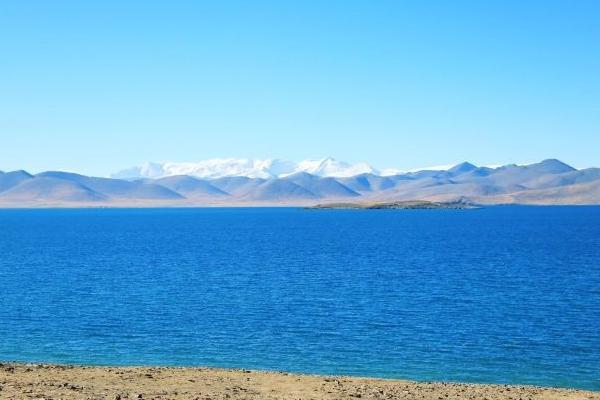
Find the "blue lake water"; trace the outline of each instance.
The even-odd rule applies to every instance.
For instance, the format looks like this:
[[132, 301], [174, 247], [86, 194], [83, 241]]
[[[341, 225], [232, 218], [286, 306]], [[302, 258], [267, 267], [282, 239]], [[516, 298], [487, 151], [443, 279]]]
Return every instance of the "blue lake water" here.
[[600, 207], [494, 207], [476, 210], [307, 210], [290, 208], [220, 209], [132, 209], [0, 210], [0, 360], [98, 364], [202, 365], [432, 380], [538, 384], [600, 390]]

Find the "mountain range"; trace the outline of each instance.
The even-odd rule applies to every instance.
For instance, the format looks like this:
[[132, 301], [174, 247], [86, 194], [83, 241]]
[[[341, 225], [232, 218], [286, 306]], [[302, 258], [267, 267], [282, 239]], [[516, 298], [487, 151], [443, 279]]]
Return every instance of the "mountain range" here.
[[365, 202], [414, 200], [447, 201], [461, 200], [482, 204], [600, 204], [600, 168], [576, 169], [556, 159], [549, 159], [535, 164], [523, 165], [512, 164], [494, 168], [478, 166], [465, 162], [444, 170], [429, 169], [411, 172], [390, 174], [377, 171], [365, 164], [352, 165], [327, 158], [318, 162], [291, 163], [274, 160], [260, 161], [227, 159], [227, 163], [213, 161], [200, 164], [157, 164], [119, 172], [110, 178], [92, 177], [69, 172], [49, 171], [33, 175], [25, 171], [0, 172], [0, 207], [107, 206], [210, 206], [309, 205], [339, 201]]
[[305, 160], [298, 162], [279, 159], [255, 159], [221, 158], [210, 159], [192, 163], [175, 163], [171, 162], [163, 163], [148, 162], [143, 165], [125, 169], [111, 175], [111, 177], [119, 179], [160, 178], [168, 176], [185, 175], [201, 178], [219, 178], [233, 176], [243, 176], [251, 178], [261, 178], [265, 179], [288, 176], [300, 172], [304, 172], [323, 177], [349, 177], [364, 173], [370, 173], [380, 175], [392, 175], [400, 172], [392, 169], [379, 171], [365, 163], [357, 163], [353, 164], [327, 157], [322, 159], [314, 160]]

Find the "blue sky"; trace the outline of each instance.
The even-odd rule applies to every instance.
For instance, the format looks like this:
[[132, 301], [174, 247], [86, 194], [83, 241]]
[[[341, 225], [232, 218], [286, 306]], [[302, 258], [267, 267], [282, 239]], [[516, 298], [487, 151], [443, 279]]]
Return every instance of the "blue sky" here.
[[191, 161], [216, 157], [285, 158], [293, 160], [330, 156], [349, 161], [366, 161], [377, 167], [412, 168], [468, 160], [483, 164], [536, 161], [554, 156], [579, 167], [600, 166], [600, 1], [284, 1], [131, 1], [71, 2], [58, 0], [1, 2], [0, 12], [0, 170], [27, 169], [35, 172], [48, 169], [63, 169], [101, 175], [146, 161]]

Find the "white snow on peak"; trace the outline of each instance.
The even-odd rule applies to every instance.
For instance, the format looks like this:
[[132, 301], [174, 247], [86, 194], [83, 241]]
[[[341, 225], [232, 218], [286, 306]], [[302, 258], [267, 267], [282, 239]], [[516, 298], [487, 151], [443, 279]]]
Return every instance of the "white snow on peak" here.
[[205, 178], [216, 178], [230, 176], [243, 176], [253, 178], [270, 178], [287, 172], [294, 167], [293, 163], [287, 161], [275, 159], [254, 160], [248, 159], [221, 158], [223, 159], [210, 159], [201, 161], [194, 163], [163, 163], [163, 176], [182, 175], [187, 175]]
[[319, 160], [305, 160], [298, 163], [295, 170], [291, 173], [306, 172], [315, 175], [325, 177], [348, 177], [366, 173], [379, 173], [366, 163], [350, 164], [346, 162], [336, 160], [333, 158], [329, 157]]
[[395, 168], [387, 168], [380, 171], [380, 173], [381, 176], [392, 176], [396, 175], [401, 174], [404, 172], [400, 170]]
[[279, 159], [253, 159], [219, 158], [210, 159], [197, 162], [178, 163], [174, 162], [156, 163], [146, 163], [140, 166], [125, 169], [111, 175], [112, 178], [128, 179], [149, 178], [155, 179], [168, 176], [185, 175], [211, 179], [215, 178], [235, 176], [243, 176], [253, 178], [266, 178], [282, 177], [300, 172], [304, 172], [323, 177], [347, 177], [365, 173], [379, 173], [366, 163], [352, 164], [336, 160], [330, 157], [319, 160], [305, 160], [298, 163]]

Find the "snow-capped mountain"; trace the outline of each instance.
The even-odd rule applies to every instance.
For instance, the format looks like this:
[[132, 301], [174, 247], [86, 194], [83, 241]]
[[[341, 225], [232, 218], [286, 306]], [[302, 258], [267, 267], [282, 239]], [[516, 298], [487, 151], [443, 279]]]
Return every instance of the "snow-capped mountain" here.
[[169, 176], [184, 175], [213, 179], [225, 177], [240, 176], [252, 178], [274, 178], [288, 176], [300, 172], [305, 172], [322, 177], [348, 177], [366, 173], [379, 174], [376, 170], [365, 163], [352, 164], [329, 157], [319, 160], [305, 160], [297, 163], [290, 161], [278, 159], [252, 159], [218, 158], [205, 160], [197, 162], [183, 163], [168, 162], [162, 163], [147, 163], [143, 165], [126, 169], [111, 175], [112, 178], [127, 179], [150, 178], [155, 179]]
[[318, 176], [325, 177], [349, 177], [365, 173], [372, 173], [379, 174], [376, 170], [366, 163], [351, 164], [328, 157], [320, 160], [305, 160], [298, 163], [295, 169], [292, 173], [305, 172]]
[[478, 166], [466, 161], [448, 168], [432, 167], [425, 170], [395, 174], [390, 171], [377, 172], [365, 164], [349, 164], [330, 159], [297, 163], [279, 160], [249, 160], [227, 159], [185, 164], [172, 163], [143, 165], [120, 173], [126, 180], [95, 177], [60, 171], [47, 171], [33, 175], [24, 171], [0, 172], [0, 206], [16, 207], [101, 205], [139, 206], [272, 205], [308, 205], [327, 202], [376, 202], [420, 200], [435, 201], [467, 201], [486, 204], [600, 204], [600, 168], [591, 168], [578, 170], [556, 159], [549, 159], [538, 163], [523, 165], [510, 164], [497, 167]]

